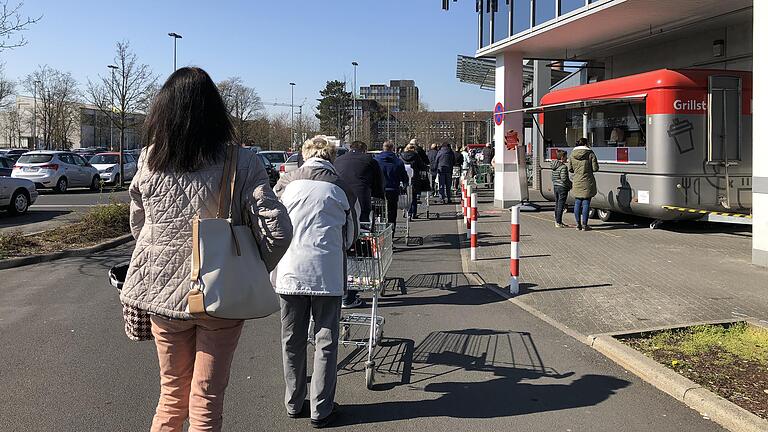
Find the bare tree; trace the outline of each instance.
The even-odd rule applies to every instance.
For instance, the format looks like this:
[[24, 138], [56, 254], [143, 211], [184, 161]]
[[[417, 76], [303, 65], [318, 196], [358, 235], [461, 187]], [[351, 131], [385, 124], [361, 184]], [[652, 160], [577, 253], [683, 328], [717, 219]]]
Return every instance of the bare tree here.
[[0, 13], [0, 53], [4, 50], [11, 49], [23, 46], [27, 43], [26, 39], [19, 33], [28, 29], [29, 26], [39, 21], [43, 17], [32, 18], [28, 16], [25, 17], [21, 15], [21, 9], [24, 3], [22, 1], [14, 6], [9, 6], [8, 1], [0, 1], [0, 6], [2, 10]]
[[232, 77], [218, 83], [218, 86], [226, 107], [230, 114], [233, 120], [235, 132], [235, 141], [240, 144], [245, 144], [253, 141], [253, 134], [252, 123], [257, 117], [263, 106], [261, 99], [255, 89], [244, 85], [240, 77]]
[[7, 99], [15, 94], [15, 90], [16, 84], [15, 82], [6, 78], [4, 71], [4, 64], [0, 63], [0, 108], [7, 108], [11, 102]]
[[[23, 87], [30, 93], [36, 93], [37, 103], [37, 110], [32, 117], [37, 119], [37, 128], [41, 133], [35, 130], [35, 137], [42, 135], [44, 145], [46, 149], [67, 149], [71, 146], [70, 135], [72, 131], [74, 119], [79, 119], [80, 102], [80, 94], [78, 88], [78, 83], [70, 73], [57, 70], [43, 64], [38, 70], [27, 75], [23, 81]], [[35, 143], [30, 141], [30, 148], [34, 148]]]
[[139, 63], [138, 56], [131, 50], [129, 41], [117, 42], [113, 68], [107, 76], [100, 76], [94, 81], [89, 80], [87, 86], [87, 92], [90, 102], [111, 119], [113, 125], [118, 129], [120, 137], [118, 146], [120, 171], [118, 186], [122, 187], [124, 176], [123, 151], [125, 150], [125, 133], [127, 129], [140, 127], [152, 99], [157, 91], [157, 78], [152, 72], [148, 65]]

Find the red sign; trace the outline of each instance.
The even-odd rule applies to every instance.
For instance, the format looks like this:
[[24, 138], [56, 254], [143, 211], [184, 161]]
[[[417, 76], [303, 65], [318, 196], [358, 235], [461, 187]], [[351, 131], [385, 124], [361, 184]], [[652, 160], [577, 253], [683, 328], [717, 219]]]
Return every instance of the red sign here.
[[520, 142], [518, 132], [513, 130], [509, 130], [505, 135], [504, 139], [506, 148], [509, 150], [516, 150], [516, 149]]
[[628, 150], [630, 149], [623, 147], [625, 148], [617, 148], [616, 151], [616, 155], [617, 162], [629, 162], [629, 154]]

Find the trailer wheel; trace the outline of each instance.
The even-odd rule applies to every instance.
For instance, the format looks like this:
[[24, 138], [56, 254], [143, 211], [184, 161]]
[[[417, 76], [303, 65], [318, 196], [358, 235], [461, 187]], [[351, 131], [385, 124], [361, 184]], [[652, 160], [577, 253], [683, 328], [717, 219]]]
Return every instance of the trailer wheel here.
[[596, 214], [599, 219], [604, 222], [609, 222], [612, 218], [612, 213], [610, 210], [596, 209]]

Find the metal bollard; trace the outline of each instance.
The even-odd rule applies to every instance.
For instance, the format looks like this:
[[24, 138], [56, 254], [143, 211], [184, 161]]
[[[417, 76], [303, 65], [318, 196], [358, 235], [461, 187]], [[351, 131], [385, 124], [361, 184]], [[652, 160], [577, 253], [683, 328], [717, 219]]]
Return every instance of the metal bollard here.
[[470, 247], [470, 251], [471, 261], [476, 261], [477, 257], [476, 253], [477, 245], [477, 219], [478, 215], [477, 202], [477, 194], [472, 192], [471, 197], [471, 203], [470, 212], [471, 226]]
[[466, 219], [467, 236], [467, 240], [469, 240], [471, 235], [471, 198], [473, 191], [473, 186], [468, 184], [466, 191], [467, 218]]
[[519, 294], [519, 252], [520, 228], [519, 223], [520, 209], [520, 205], [516, 205], [511, 208], [511, 232], [510, 275], [510, 294], [515, 295]]

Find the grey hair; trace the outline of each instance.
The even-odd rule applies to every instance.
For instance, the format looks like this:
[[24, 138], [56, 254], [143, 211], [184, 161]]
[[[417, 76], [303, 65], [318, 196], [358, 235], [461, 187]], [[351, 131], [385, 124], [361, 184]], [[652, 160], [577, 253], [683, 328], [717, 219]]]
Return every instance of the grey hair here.
[[327, 136], [323, 135], [316, 135], [316, 136], [306, 141], [303, 145], [301, 151], [304, 160], [315, 157], [327, 160], [333, 162], [336, 157], [336, 147], [328, 141]]

